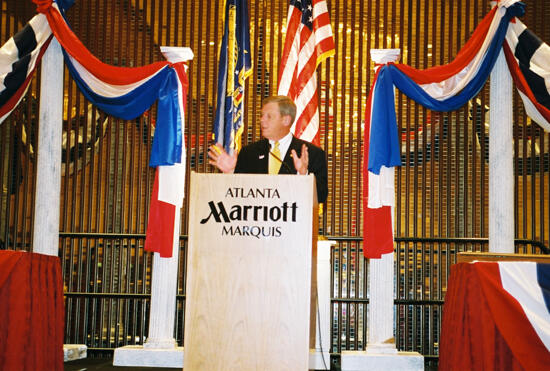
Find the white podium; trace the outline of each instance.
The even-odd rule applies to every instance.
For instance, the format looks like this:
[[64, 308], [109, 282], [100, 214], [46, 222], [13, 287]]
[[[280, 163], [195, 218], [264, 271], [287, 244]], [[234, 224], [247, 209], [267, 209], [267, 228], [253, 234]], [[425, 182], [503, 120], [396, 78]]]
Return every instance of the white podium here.
[[237, 174], [233, 175], [192, 173], [191, 177], [190, 208], [184, 346], [185, 350], [184, 367], [185, 371], [202, 370], [308, 370], [309, 346], [314, 347], [314, 332], [315, 308], [311, 277], [316, 275], [316, 253], [317, 207], [314, 176]]

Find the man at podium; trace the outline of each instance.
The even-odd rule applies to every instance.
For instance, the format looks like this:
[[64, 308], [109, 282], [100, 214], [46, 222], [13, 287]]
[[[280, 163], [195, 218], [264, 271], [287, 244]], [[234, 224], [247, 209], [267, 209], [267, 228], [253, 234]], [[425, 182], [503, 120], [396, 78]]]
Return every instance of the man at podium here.
[[296, 106], [292, 100], [285, 96], [272, 96], [265, 99], [262, 106], [260, 123], [263, 139], [242, 148], [239, 154], [228, 154], [220, 143], [210, 146], [208, 154], [210, 164], [215, 166], [224, 173], [290, 174], [314, 174], [316, 179], [317, 196], [319, 204], [325, 202], [328, 192], [326, 155], [322, 149], [310, 143], [294, 137], [290, 131], [296, 115]]

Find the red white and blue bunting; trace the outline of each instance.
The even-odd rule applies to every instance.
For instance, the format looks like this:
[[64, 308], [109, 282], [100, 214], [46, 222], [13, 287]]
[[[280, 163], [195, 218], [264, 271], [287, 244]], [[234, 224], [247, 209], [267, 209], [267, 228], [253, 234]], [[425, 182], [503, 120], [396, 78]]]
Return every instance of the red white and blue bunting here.
[[6, 43], [0, 50], [0, 122], [13, 110], [24, 94], [52, 33], [61, 45], [67, 67], [80, 90], [90, 102], [108, 114], [128, 121], [141, 115], [158, 101], [155, 132], [149, 165], [157, 169], [153, 194], [151, 200], [149, 221], [145, 246], [146, 250], [159, 252], [162, 257], [172, 257], [174, 239], [175, 217], [182, 205], [185, 180], [185, 156], [183, 132], [184, 112], [188, 83], [184, 61], [192, 58], [192, 52], [188, 50], [179, 55], [173, 56], [174, 52], [169, 50], [165, 53], [174, 57], [169, 61], [163, 61], [140, 67], [132, 68], [118, 67], [105, 64], [95, 57], [82, 43], [71, 30], [58, 4], [63, 6], [72, 5], [70, 1], [33, 0], [37, 5], [38, 15], [34, 17], [24, 29]]
[[51, 39], [51, 31], [46, 18], [43, 14], [38, 14], [31, 19], [24, 28], [6, 42], [0, 49], [0, 125], [19, 103], [27, 90], [34, 74], [36, 68]]
[[510, 24], [504, 45], [504, 50], [509, 69], [529, 117], [538, 124], [546, 131], [550, 131], [550, 46], [544, 43], [534, 34], [520, 21], [516, 19], [515, 22]]
[[365, 116], [365, 130], [363, 176], [364, 255], [368, 258], [380, 258], [382, 254], [393, 253], [392, 208], [394, 204], [394, 166], [401, 166], [401, 154], [396, 121], [394, 88], [398, 89], [408, 97], [427, 108], [436, 111], [449, 111], [458, 109], [476, 96], [485, 83], [502, 48], [506, 51], [509, 66], [529, 116], [546, 130], [550, 129], [549, 99], [550, 83], [550, 52], [547, 46], [526, 29], [515, 17], [524, 15], [525, 5], [517, 0], [503, 0], [498, 3], [481, 22], [453, 61], [446, 65], [422, 70], [418, 70], [403, 64], [388, 63], [377, 67], [374, 82], [369, 94]]

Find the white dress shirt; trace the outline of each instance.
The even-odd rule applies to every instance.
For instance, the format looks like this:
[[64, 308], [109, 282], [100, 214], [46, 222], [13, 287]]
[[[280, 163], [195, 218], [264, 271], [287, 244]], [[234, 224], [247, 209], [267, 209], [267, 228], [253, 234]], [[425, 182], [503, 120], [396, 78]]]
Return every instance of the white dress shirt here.
[[[278, 140], [279, 144], [279, 149], [281, 157], [280, 160], [283, 161], [285, 157], [291, 143], [293, 135], [290, 131], [286, 136]], [[270, 146], [270, 150], [272, 151], [274, 147], [274, 145], [276, 141], [274, 140], [269, 140]]]

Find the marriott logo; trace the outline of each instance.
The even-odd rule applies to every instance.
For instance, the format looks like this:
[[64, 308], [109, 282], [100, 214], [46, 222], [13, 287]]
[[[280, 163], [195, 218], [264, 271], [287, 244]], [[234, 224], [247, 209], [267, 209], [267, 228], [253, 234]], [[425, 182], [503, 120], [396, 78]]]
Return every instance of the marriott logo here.
[[296, 202], [291, 203], [285, 202], [278, 206], [254, 205], [234, 205], [228, 210], [223, 202], [208, 201], [210, 211], [209, 215], [201, 220], [200, 223], [203, 224], [207, 223], [211, 218], [218, 223], [228, 223], [234, 221], [247, 221], [280, 222], [296, 222], [297, 204]]

